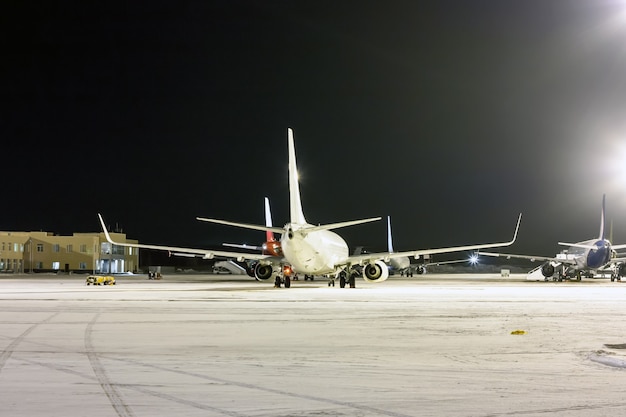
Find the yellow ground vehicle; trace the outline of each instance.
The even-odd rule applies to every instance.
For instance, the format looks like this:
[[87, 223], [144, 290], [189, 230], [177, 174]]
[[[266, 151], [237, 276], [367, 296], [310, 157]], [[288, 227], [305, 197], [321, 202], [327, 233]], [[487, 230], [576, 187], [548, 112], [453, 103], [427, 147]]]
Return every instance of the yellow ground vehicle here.
[[116, 285], [115, 278], [112, 276], [90, 275], [86, 278], [86, 284], [89, 285], [93, 284], [94, 285]]

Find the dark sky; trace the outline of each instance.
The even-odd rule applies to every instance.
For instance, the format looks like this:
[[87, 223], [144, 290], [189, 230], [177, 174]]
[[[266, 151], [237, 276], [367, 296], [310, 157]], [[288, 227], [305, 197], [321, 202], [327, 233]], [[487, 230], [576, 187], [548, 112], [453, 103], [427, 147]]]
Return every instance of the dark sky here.
[[[287, 158], [286, 127], [294, 128], [304, 212], [311, 224], [392, 215], [396, 251], [509, 240], [519, 211], [524, 213], [519, 239], [510, 252], [550, 255], [558, 251], [557, 240], [585, 240], [597, 236], [602, 193], [607, 194], [607, 216], [613, 223], [613, 243], [626, 243], [626, 2], [617, 0], [351, 1], [201, 1], [192, 1], [22, 2], [4, 3], [2, 17], [2, 173], [0, 230], [43, 230], [61, 234], [100, 231], [96, 213], [142, 243], [171, 244], [205, 247], [226, 241], [259, 243], [263, 233], [197, 222], [196, 215], [262, 224], [264, 196], [270, 197], [275, 225], [288, 221]], [[350, 244], [385, 250], [387, 224], [381, 222], [338, 230]]]

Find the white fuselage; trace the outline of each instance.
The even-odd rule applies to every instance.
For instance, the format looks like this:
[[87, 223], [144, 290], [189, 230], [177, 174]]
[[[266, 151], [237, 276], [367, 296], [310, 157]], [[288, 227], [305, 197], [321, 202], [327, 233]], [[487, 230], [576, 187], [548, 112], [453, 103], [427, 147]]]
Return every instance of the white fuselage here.
[[[284, 233], [281, 239], [281, 243], [285, 259], [294, 269], [298, 273], [314, 275], [321, 275], [334, 273], [337, 265], [341, 265], [348, 258], [349, 252], [348, 245], [340, 236], [333, 232], [326, 230], [322, 230], [306, 232], [306, 227], [303, 229], [301, 225], [293, 225], [293, 233]], [[285, 229], [290, 231], [290, 225], [286, 225]]]
[[577, 269], [588, 269], [592, 270], [600, 268], [609, 263], [611, 259], [611, 245], [609, 241], [605, 239], [594, 239], [580, 242], [580, 244], [596, 247], [594, 249], [587, 249], [576, 247], [570, 247], [568, 251], [567, 257], [576, 261], [577, 265]]

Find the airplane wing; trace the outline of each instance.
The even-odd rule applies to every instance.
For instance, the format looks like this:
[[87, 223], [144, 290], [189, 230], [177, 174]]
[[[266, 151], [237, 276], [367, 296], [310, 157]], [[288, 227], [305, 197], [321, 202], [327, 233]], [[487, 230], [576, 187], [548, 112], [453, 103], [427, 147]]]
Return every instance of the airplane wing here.
[[387, 262], [391, 259], [402, 257], [413, 257], [418, 260], [419, 256], [463, 251], [470, 251], [487, 248], [509, 246], [513, 244], [516, 240], [522, 215], [520, 212], [512, 241], [504, 242], [452, 247], [448, 247], [433, 249], [427, 249], [411, 251], [397, 252], [389, 252], [371, 253], [349, 256], [347, 262], [351, 264], [362, 264], [380, 260]]
[[169, 251], [172, 254], [176, 256], [197, 256], [206, 259], [213, 259], [214, 257], [223, 258], [229, 258], [236, 259], [239, 261], [243, 261], [247, 259], [258, 260], [269, 258], [273, 256], [266, 255], [236, 252], [219, 251], [204, 249], [187, 248], [179, 247], [155, 245], [126, 243], [118, 242], [113, 241], [100, 214], [98, 215], [106, 240], [110, 243], [119, 246], [131, 247]]
[[264, 249], [260, 246], [258, 246], [243, 244], [242, 244], [222, 243], [223, 246], [231, 247], [249, 250], [253, 250], [260, 251]]
[[469, 262], [469, 260], [467, 259], [459, 259], [457, 260], [453, 260], [437, 262], [431, 262], [420, 264], [411, 264], [411, 266], [427, 266], [425, 267], [432, 266], [438, 266], [447, 264], [460, 263], [465, 262]]
[[572, 265], [576, 265], [577, 263], [574, 259], [570, 259], [553, 257], [538, 256], [526, 255], [511, 254], [505, 253], [499, 253], [485, 252], [479, 251], [477, 255], [482, 255], [496, 257], [500, 257], [508, 259], [514, 258], [517, 259], [526, 259], [532, 262], [538, 261], [539, 262], [544, 262], [549, 261]]

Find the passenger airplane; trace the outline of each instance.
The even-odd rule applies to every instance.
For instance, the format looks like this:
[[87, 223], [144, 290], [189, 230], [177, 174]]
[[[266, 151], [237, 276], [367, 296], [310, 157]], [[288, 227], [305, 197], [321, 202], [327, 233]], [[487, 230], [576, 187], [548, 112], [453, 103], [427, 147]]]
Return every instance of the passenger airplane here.
[[330, 278], [329, 285], [334, 285], [334, 279], [339, 277], [341, 288], [348, 282], [351, 288], [355, 286], [355, 278], [361, 268], [364, 280], [368, 282], [383, 282], [389, 277], [389, 271], [385, 262], [391, 259], [412, 256], [416, 259], [424, 255], [507, 246], [513, 244], [516, 239], [521, 219], [520, 213], [512, 240], [507, 242], [417, 250], [394, 253], [387, 252], [356, 255], [350, 256], [347, 241], [331, 230], [379, 220], [379, 217], [321, 225], [314, 225], [307, 222], [303, 213], [299, 188], [293, 132], [289, 127], [288, 132], [289, 175], [290, 221], [282, 228], [197, 217], [197, 220], [261, 231], [270, 231], [281, 234], [282, 257], [260, 254], [243, 254], [245, 253], [150, 245], [119, 243], [112, 240], [100, 215], [100, 219], [106, 238], [110, 243], [121, 246], [128, 246], [200, 254], [205, 258], [223, 257], [241, 260], [250, 259], [259, 261], [254, 269], [257, 280], [264, 281], [282, 273], [283, 266], [289, 265], [298, 273], [310, 275], [324, 275]]
[[[472, 256], [468, 259], [457, 259], [452, 261], [432, 262], [426, 262], [426, 258], [423, 263], [412, 264], [408, 256], [406, 256], [399, 258], [391, 258], [387, 264], [389, 268], [389, 272], [392, 276], [395, 272], [399, 272], [401, 277], [404, 276], [411, 277], [415, 274], [422, 275], [426, 273], [426, 268], [430, 266], [437, 265], [437, 266], [441, 265], [454, 264], [462, 262], [474, 262], [477, 260]], [[389, 253], [393, 253], [393, 241], [391, 237], [391, 218], [387, 215], [387, 249]]]
[[[426, 258], [423, 263], [411, 264], [410, 259], [407, 255], [406, 257], [393, 258], [387, 263], [391, 274], [398, 272], [403, 276], [412, 277], [414, 273], [421, 275], [426, 273], [428, 266], [449, 264], [453, 263], [472, 262], [473, 258], [467, 259], [436, 262], [426, 262]], [[393, 247], [390, 216], [388, 216], [387, 219], [388, 241], [388, 249], [389, 253], [394, 253]]]
[[[223, 243], [224, 246], [250, 250], [260, 251], [262, 254], [282, 258], [283, 254], [281, 244], [275, 237], [274, 232], [270, 230], [266, 230], [266, 240], [261, 246], [257, 246], [242, 244]], [[273, 228], [269, 199], [266, 197], [264, 198], [266, 227]], [[296, 281], [298, 278], [294, 271], [286, 265], [282, 268], [284, 280], [289, 281], [290, 277]], [[246, 267], [246, 271], [249, 276], [255, 278], [255, 272], [258, 262], [257, 260], [250, 263], [245, 263]], [[275, 278], [275, 285], [280, 286], [281, 282], [281, 278], [278, 274]], [[309, 279], [313, 280], [312, 276], [305, 275], [305, 280]], [[267, 268], [272, 266], [268, 264], [264, 266], [260, 266], [260, 268]], [[285, 284], [289, 287], [289, 282]], [[264, 271], [260, 271], [262, 275]]]
[[[276, 240], [273, 230], [266, 230], [266, 241], [260, 246], [254, 246], [242, 244], [223, 243], [223, 246], [232, 247], [243, 249], [257, 250], [262, 252], [262, 254], [273, 255], [271, 256], [281, 257], [283, 256], [282, 249], [279, 241]], [[269, 203], [269, 199], [266, 197], [264, 198], [266, 227], [270, 228], [273, 227], [271, 215], [271, 211]]]
[[626, 244], [613, 245], [605, 237], [605, 195], [603, 195], [601, 213], [600, 230], [598, 238], [575, 243], [558, 242], [559, 245], [568, 246], [567, 250], [553, 257], [548, 257], [485, 252], [478, 251], [479, 255], [483, 255], [499, 257], [525, 259], [544, 262], [541, 268], [541, 273], [546, 281], [550, 278], [560, 281], [567, 277], [574, 276], [580, 281], [583, 272], [592, 272], [612, 267], [611, 281], [620, 280], [622, 276], [626, 276], [626, 258], [617, 257], [615, 251], [626, 248]]

